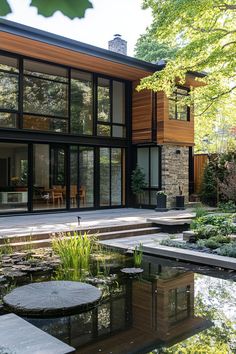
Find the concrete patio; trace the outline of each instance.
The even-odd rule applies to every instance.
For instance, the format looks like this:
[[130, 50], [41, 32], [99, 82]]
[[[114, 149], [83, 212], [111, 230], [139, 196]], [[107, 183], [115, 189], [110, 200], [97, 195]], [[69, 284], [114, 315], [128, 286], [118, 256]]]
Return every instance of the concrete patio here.
[[171, 218], [169, 217], [179, 218], [190, 217], [194, 215], [194, 210], [190, 209], [178, 211], [179, 210], [173, 210], [166, 212], [156, 212], [153, 210], [145, 209], [123, 208], [111, 209], [92, 211], [83, 211], [46, 214], [32, 214], [24, 215], [4, 216], [0, 217], [0, 238], [9, 237], [19, 235], [30, 235], [52, 233], [71, 230], [78, 229], [78, 224], [77, 217], [80, 216], [81, 218], [80, 228], [91, 228], [111, 226], [117, 226], [127, 224], [136, 224], [146, 222], [147, 219], [152, 218]]

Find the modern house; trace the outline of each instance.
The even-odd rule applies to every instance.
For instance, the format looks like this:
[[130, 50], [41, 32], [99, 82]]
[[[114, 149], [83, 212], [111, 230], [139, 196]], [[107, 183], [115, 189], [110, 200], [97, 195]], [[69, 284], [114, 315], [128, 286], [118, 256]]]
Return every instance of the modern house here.
[[57, 210], [95, 209], [109, 207], [134, 206], [130, 185], [132, 171], [138, 162], [145, 172], [147, 185], [143, 202], [145, 206], [154, 206], [156, 202], [156, 192], [163, 188], [168, 196], [168, 205], [172, 205], [180, 187], [187, 200], [189, 192], [189, 163], [194, 143], [194, 119], [192, 110], [177, 104], [180, 97], [188, 95], [189, 87], [200, 85], [195, 79], [197, 73], [188, 73], [184, 87], [178, 87], [170, 100], [162, 92], [156, 93], [146, 90], [137, 93], [136, 87], [142, 78], [162, 69], [164, 65], [152, 64], [111, 51], [99, 48], [9, 21], [0, 19], [0, 213], [33, 212]]

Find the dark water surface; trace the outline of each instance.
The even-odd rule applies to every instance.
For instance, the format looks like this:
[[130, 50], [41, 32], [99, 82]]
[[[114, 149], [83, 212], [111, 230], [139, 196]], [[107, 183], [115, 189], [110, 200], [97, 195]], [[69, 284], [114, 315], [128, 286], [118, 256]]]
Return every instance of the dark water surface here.
[[[123, 354], [162, 353], [221, 354], [236, 353], [236, 273], [200, 266], [181, 263], [155, 257], [145, 256], [143, 260], [144, 273], [137, 277], [123, 276], [119, 269], [124, 267], [124, 260], [120, 264], [115, 261], [105, 265], [103, 271], [100, 270], [96, 278], [97, 286], [103, 291], [103, 296], [99, 305], [91, 310], [68, 317], [52, 318], [31, 318], [27, 320], [43, 330], [76, 348], [78, 353], [83, 354], [103, 353], [110, 354]], [[91, 275], [91, 282], [95, 281]]]
[[[77, 349], [76, 354], [93, 354], [97, 353], [114, 354], [170, 353], [175, 354], [225, 354], [236, 353], [236, 272], [226, 271], [209, 267], [177, 262], [162, 258], [144, 256], [141, 265], [144, 271], [141, 275], [135, 276], [128, 275], [121, 272], [122, 267], [133, 267], [133, 257], [123, 256], [117, 253], [105, 252], [91, 254], [91, 262], [84, 271], [70, 269], [58, 268], [54, 273], [42, 272], [41, 277], [32, 275], [20, 282], [14, 281], [1, 288], [6, 294], [13, 288], [30, 282], [50, 280], [77, 280], [87, 282], [100, 288], [102, 292], [102, 297], [98, 305], [79, 313], [75, 313], [71, 316], [52, 318], [24, 318], [28, 321], [48, 333], [69, 344]], [[5, 309], [0, 307], [0, 312]]]

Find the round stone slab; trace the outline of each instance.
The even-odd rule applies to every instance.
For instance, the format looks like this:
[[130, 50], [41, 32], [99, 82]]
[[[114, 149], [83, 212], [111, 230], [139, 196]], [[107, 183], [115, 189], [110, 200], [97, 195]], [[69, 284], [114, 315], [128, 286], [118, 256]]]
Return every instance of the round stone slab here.
[[138, 268], [132, 267], [134, 268], [125, 268], [121, 269], [121, 272], [127, 274], [134, 274], [132, 275], [138, 274], [143, 272], [143, 269], [142, 268]]
[[48, 282], [44, 282], [34, 283], [19, 287], [15, 289], [3, 298], [4, 305], [13, 312], [18, 314], [32, 316], [43, 317], [59, 315], [69, 315], [91, 307], [96, 305], [102, 295], [99, 289], [87, 283], [68, 281], [50, 281]]

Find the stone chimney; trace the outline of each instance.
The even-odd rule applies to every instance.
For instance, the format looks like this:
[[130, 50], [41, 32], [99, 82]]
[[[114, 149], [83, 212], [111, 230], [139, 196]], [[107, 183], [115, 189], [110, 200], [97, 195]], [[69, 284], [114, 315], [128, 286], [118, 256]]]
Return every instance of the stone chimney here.
[[114, 37], [114, 39], [109, 41], [108, 44], [108, 49], [114, 52], [119, 53], [125, 55], [127, 55], [127, 41], [126, 41], [122, 39], [120, 34], [115, 34]]

